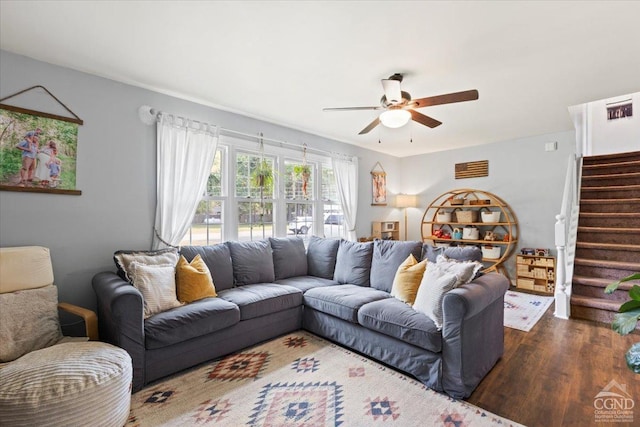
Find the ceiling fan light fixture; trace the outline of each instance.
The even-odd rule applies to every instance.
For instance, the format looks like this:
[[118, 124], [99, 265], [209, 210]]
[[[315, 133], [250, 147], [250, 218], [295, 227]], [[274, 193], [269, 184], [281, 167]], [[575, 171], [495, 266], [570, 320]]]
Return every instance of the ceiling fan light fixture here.
[[379, 119], [381, 123], [385, 126], [389, 128], [398, 128], [403, 126], [408, 123], [411, 118], [411, 114], [409, 111], [401, 109], [391, 109], [393, 110], [388, 110], [379, 115]]

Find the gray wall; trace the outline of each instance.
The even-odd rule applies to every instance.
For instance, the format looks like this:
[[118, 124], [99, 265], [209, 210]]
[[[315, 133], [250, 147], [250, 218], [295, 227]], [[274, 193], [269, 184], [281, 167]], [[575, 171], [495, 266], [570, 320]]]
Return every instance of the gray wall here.
[[[95, 308], [95, 298], [90, 282], [96, 272], [114, 269], [112, 254], [119, 249], [150, 249], [155, 208], [155, 127], [143, 125], [138, 118], [137, 110], [142, 105], [150, 105], [158, 109], [250, 134], [261, 132], [267, 137], [358, 156], [360, 165], [360, 190], [357, 236], [370, 235], [370, 222], [393, 213], [393, 208], [371, 208], [369, 169], [379, 160], [389, 174], [389, 186], [398, 187], [400, 172], [398, 158], [312, 135], [87, 74], [30, 59], [0, 50], [0, 98], [35, 85], [43, 85], [85, 121], [79, 128], [76, 187], [83, 192], [81, 196], [7, 192], [0, 192], [0, 246], [42, 245], [51, 249], [56, 284], [59, 288], [60, 299], [91, 308]], [[26, 107], [37, 110], [58, 113], [49, 98], [39, 96], [31, 99]], [[21, 104], [21, 98], [6, 101], [12, 105]]]
[[[402, 185], [409, 194], [419, 194], [419, 208], [408, 210], [408, 239], [421, 239], [420, 226], [424, 212], [430, 203], [440, 195], [453, 189], [468, 188], [488, 191], [497, 195], [510, 205], [518, 219], [520, 235], [517, 248], [524, 247], [551, 248], [555, 254], [554, 235], [555, 215], [559, 213], [560, 209], [568, 158], [575, 152], [575, 131], [566, 132], [532, 137], [405, 158], [401, 160], [402, 171], [412, 171], [403, 175]], [[489, 160], [489, 177], [461, 179], [456, 180], [454, 176], [454, 164], [480, 160]], [[558, 150], [545, 152], [546, 142], [557, 142]], [[506, 265], [511, 272], [515, 266], [510, 262]]]

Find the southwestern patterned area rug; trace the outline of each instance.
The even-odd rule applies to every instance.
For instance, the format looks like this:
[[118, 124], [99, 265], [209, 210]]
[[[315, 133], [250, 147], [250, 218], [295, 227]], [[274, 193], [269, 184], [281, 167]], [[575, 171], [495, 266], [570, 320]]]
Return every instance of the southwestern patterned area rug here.
[[133, 395], [131, 414], [127, 426], [180, 426], [203, 425], [228, 426], [341, 426], [345, 427], [386, 425], [403, 426], [515, 426], [520, 425], [462, 401], [457, 401], [427, 388], [417, 381], [363, 357], [306, 332], [299, 331], [207, 364], [149, 386]]
[[504, 313], [504, 326], [527, 332], [531, 330], [544, 314], [554, 301], [554, 297], [549, 297], [513, 291], [506, 291], [504, 304], [505, 308]]

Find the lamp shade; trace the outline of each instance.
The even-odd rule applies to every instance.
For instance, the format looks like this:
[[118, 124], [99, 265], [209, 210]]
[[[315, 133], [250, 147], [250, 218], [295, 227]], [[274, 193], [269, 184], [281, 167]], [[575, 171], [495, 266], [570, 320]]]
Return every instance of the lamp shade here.
[[403, 208], [417, 207], [417, 195], [400, 194], [396, 196], [396, 207]]
[[391, 128], [398, 128], [404, 126], [411, 118], [411, 114], [409, 111], [401, 109], [392, 109], [384, 112], [379, 116], [380, 122], [385, 126]]

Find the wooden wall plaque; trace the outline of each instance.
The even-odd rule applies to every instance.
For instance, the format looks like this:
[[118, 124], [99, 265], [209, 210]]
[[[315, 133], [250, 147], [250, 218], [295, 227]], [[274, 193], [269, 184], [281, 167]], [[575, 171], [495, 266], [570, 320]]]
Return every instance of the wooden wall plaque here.
[[455, 164], [455, 179], [462, 179], [469, 178], [484, 177], [488, 176], [488, 160], [484, 160], [482, 161], [469, 162], [463, 163], [459, 163]]

